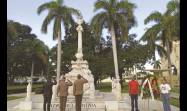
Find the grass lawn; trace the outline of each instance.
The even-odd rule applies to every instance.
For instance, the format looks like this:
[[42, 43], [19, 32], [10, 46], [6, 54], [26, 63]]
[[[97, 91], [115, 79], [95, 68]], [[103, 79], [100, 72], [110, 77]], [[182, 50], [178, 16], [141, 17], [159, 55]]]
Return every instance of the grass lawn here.
[[[7, 90], [12, 90], [16, 89], [25, 88], [27, 87], [27, 84], [16, 84], [14, 85], [9, 85], [7, 86]], [[37, 88], [42, 87], [42, 84], [33, 84], [33, 88]]]
[[[177, 107], [180, 107], [180, 103], [179, 99], [174, 98], [170, 98], [170, 104]], [[161, 101], [160, 97], [158, 100]]]
[[23, 96], [7, 96], [7, 101], [13, 100], [17, 99], [24, 98]]
[[[101, 83], [97, 86], [99, 87], [96, 87], [96, 90], [98, 90], [102, 92], [111, 92], [112, 89], [111, 84], [112, 83], [109, 82], [105, 83]], [[124, 83], [122, 86], [122, 93], [127, 93], [128, 91], [128, 87], [127, 83]]]
[[176, 106], [176, 107], [180, 107], [180, 103], [179, 99], [174, 98], [170, 98], [170, 104]]
[[173, 87], [175, 88], [171, 88], [171, 92], [178, 93], [180, 93], [180, 87], [178, 86]]
[[[27, 84], [15, 84], [13, 85], [8, 85], [7, 88], [7, 94], [21, 93], [27, 92], [26, 91]], [[42, 84], [33, 84], [32, 91], [33, 91], [37, 89], [41, 89], [42, 88]]]
[[170, 104], [176, 106], [176, 107], [180, 107], [180, 103], [179, 99], [174, 98], [170, 98]]

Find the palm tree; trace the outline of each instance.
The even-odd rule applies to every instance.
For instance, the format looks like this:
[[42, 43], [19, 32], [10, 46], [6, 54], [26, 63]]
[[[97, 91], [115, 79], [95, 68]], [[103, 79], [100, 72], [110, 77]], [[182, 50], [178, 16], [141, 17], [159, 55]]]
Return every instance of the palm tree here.
[[[128, 0], [124, 1], [109, 0], [99, 0], [95, 3], [95, 7], [94, 11], [103, 10], [97, 14], [92, 18], [91, 23], [92, 30], [95, 32], [96, 36], [96, 37], [100, 37], [102, 33], [102, 29], [105, 28], [107, 28], [111, 36], [112, 40], [112, 45], [114, 62], [115, 74], [116, 79], [119, 80], [119, 74], [118, 63], [116, 45], [116, 35], [117, 33], [115, 28], [117, 27], [121, 37], [126, 40], [128, 39], [128, 32], [131, 27], [134, 26], [135, 22], [133, 12], [134, 8], [136, 8], [137, 7], [133, 4], [128, 2]], [[121, 87], [119, 83], [118, 84], [118, 92], [121, 92]], [[119, 100], [120, 98], [119, 96], [119, 98], [117, 97]]]
[[39, 6], [37, 12], [39, 14], [44, 11], [47, 10], [48, 12], [48, 14], [44, 20], [42, 26], [41, 30], [43, 33], [47, 33], [47, 28], [50, 23], [54, 20], [53, 33], [53, 40], [54, 40], [58, 39], [57, 58], [57, 81], [59, 81], [60, 73], [61, 54], [61, 22], [65, 27], [69, 27], [70, 25], [73, 21], [72, 15], [74, 15], [81, 16], [80, 12], [77, 10], [76, 9], [65, 6], [63, 0], [56, 0], [54, 1], [50, 1], [52, 2], [45, 3]]
[[147, 50], [149, 50], [152, 55], [153, 53], [153, 59], [152, 57], [153, 61], [154, 63], [156, 60], [156, 53], [155, 52], [157, 51], [160, 57], [166, 57], [167, 55], [167, 53], [165, 49], [159, 44], [160, 40], [161, 39], [157, 38], [156, 39], [155, 32], [154, 28], [149, 28], [140, 39], [139, 41], [142, 41], [147, 42], [146, 46], [150, 48]]
[[114, 61], [115, 73], [116, 79], [119, 79], [118, 64], [116, 46], [116, 32], [114, 27], [117, 26], [120, 32], [121, 37], [123, 37], [126, 41], [128, 38], [128, 30], [135, 24], [131, 24], [134, 19], [133, 11], [136, 6], [134, 4], [130, 3], [127, 1], [122, 1], [118, 2], [115, 0], [100, 0], [95, 3], [95, 9], [94, 11], [102, 10], [102, 11], [94, 16], [91, 21], [91, 26], [97, 37], [100, 37], [102, 33], [102, 29], [105, 28], [107, 28], [112, 38], [112, 44]]
[[174, 26], [175, 30], [175, 33], [174, 40], [180, 40], [180, 4], [179, 0], [173, 0], [169, 2], [168, 1], [166, 14], [169, 15], [173, 16], [174, 18], [175, 28]]
[[[178, 32], [176, 32], [176, 28], [175, 28], [177, 23], [176, 22], [176, 14], [172, 15], [174, 13], [172, 13], [174, 8], [169, 7], [171, 3], [172, 2], [169, 2], [167, 11], [163, 14], [159, 13], [161, 12], [156, 11], [152, 13], [144, 20], [144, 24], [147, 24], [154, 21], [155, 23], [152, 27], [148, 28], [148, 29], [143, 36], [144, 41], [146, 41], [151, 44], [154, 45], [156, 41], [161, 41], [164, 49], [166, 47], [167, 56], [166, 56], [168, 60], [168, 68], [171, 68], [171, 60], [170, 55], [172, 48], [172, 41], [175, 40], [176, 36]], [[169, 75], [171, 75], [171, 70], [169, 70]], [[176, 7], [175, 9], [177, 9]], [[163, 50], [162, 52], [164, 52]]]

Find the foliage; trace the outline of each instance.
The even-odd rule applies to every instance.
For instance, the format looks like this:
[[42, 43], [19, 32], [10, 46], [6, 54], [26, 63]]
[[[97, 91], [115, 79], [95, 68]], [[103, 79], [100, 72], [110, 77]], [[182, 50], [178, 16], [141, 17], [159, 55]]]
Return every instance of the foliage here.
[[[107, 28], [108, 28], [109, 31], [111, 31], [111, 27], [113, 27], [117, 30], [115, 30], [116, 34], [118, 30], [119, 34], [120, 32], [119, 36], [124, 39], [122, 40], [127, 40], [128, 38], [128, 33], [129, 29], [136, 25], [136, 21], [134, 16], [133, 13], [133, 12], [136, 7], [136, 5], [127, 1], [118, 1], [120, 2], [113, 0], [98, 0], [100, 1], [96, 1], [94, 5], [95, 7], [94, 11], [103, 10], [97, 14], [92, 18], [91, 23], [90, 22], [93, 31], [95, 32], [96, 36], [96, 37], [100, 37], [100, 36], [102, 33], [102, 29]], [[119, 28], [116, 28], [117, 27]]]
[[47, 26], [52, 22], [50, 21], [54, 20], [53, 33], [53, 38], [54, 40], [57, 39], [57, 38], [59, 34], [58, 35], [59, 31], [61, 36], [61, 24], [62, 22], [65, 27], [69, 27], [70, 25], [73, 21], [72, 15], [76, 15], [79, 16], [81, 15], [79, 11], [73, 8], [65, 6], [63, 0], [55, 0], [57, 1], [53, 1], [45, 3], [39, 6], [37, 12], [38, 14], [42, 14], [40, 13], [47, 10], [48, 11], [48, 15], [45, 18], [42, 24], [42, 26], [41, 30], [43, 33], [47, 33]]
[[154, 61], [151, 65], [153, 65], [153, 68], [156, 69], [161, 69], [161, 65], [160, 67], [161, 63], [159, 60]]
[[112, 47], [115, 73], [116, 78], [119, 79], [119, 72], [123, 71], [122, 70], [118, 65], [119, 63], [118, 62], [116, 40], [117, 42], [116, 37], [117, 36], [123, 40], [127, 40], [128, 39], [128, 35], [129, 29], [133, 27], [136, 22], [134, 18], [133, 12], [136, 7], [135, 4], [131, 3], [127, 1], [123, 1], [107, 0], [99, 0], [101, 1], [96, 1], [94, 5], [95, 7], [94, 11], [102, 10], [102, 11], [96, 14], [92, 19], [90, 25], [91, 23], [91, 28], [97, 38], [101, 38], [102, 30], [105, 28], [107, 28], [110, 34], [112, 42]]
[[[150, 28], [148, 28], [144, 34], [141, 39], [142, 41], [146, 41], [148, 46], [150, 46], [150, 50], [155, 51], [157, 50], [159, 55], [162, 57], [167, 57], [168, 61], [168, 68], [170, 68], [172, 64], [171, 61], [170, 54], [172, 51], [172, 42], [176, 40], [180, 40], [180, 30], [179, 25], [180, 27], [180, 22], [179, 17], [180, 19], [179, 1], [177, 0], [173, 0], [169, 2], [168, 3], [166, 12], [162, 14], [160, 12], [156, 11], [152, 13], [144, 20], [144, 24], [148, 24], [149, 23], [154, 22], [154, 26], [153, 24]], [[155, 44], [158, 42], [162, 43], [160, 44], [162, 45]], [[155, 61], [156, 60], [154, 56], [153, 61]], [[171, 71], [169, 71], [169, 74], [171, 74]], [[164, 48], [166, 48], [166, 52], [165, 50]]]
[[80, 16], [81, 16], [80, 12], [77, 10], [73, 8], [65, 6], [63, 0], [55, 0], [57, 1], [53, 1], [45, 3], [39, 6], [37, 12], [39, 15], [42, 12], [47, 10], [48, 11], [48, 15], [45, 18], [42, 24], [41, 30], [43, 33], [47, 33], [47, 29], [49, 24], [54, 20], [53, 31], [53, 40], [56, 40], [58, 37], [58, 49], [57, 53], [58, 60], [56, 65], [57, 67], [57, 79], [61, 78], [59, 77], [61, 72], [60, 73], [61, 65], [61, 25], [62, 23], [64, 27], [67, 28], [71, 27], [71, 24], [74, 23], [73, 17], [72, 17], [73, 15]]
[[43, 42], [38, 39], [36, 35], [31, 33], [32, 29], [29, 26], [18, 23], [20, 22], [15, 22], [11, 20], [8, 20], [7, 23], [7, 72], [8, 76], [7, 78], [9, 82], [13, 82], [13, 80], [15, 77], [24, 76], [30, 76], [31, 64], [32, 61], [35, 61], [36, 69], [34, 73], [36, 74], [40, 74], [42, 69], [43, 70], [45, 71], [47, 62], [48, 62], [47, 57], [48, 52], [48, 48]]

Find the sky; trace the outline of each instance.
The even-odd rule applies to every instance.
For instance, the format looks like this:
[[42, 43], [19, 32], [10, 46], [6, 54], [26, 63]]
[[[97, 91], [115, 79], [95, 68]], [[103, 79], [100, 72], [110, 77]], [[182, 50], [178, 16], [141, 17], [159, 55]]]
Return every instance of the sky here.
[[[52, 1], [53, 0], [7, 0], [7, 16], [8, 20], [13, 20], [20, 23], [27, 25], [29, 25], [32, 29], [32, 33], [36, 34], [38, 38], [44, 42], [49, 48], [51, 48], [57, 44], [57, 40], [53, 42], [52, 35], [53, 23], [52, 21], [48, 28], [48, 33], [46, 34], [41, 33], [41, 26], [44, 19], [47, 14], [47, 10], [39, 15], [37, 13], [37, 9], [41, 4]], [[145, 32], [145, 28], [149, 25], [145, 26], [144, 23], [144, 19], [151, 13], [155, 11], [158, 11], [162, 13], [166, 10], [166, 4], [171, 0], [129, 0], [130, 2], [135, 3], [137, 7], [134, 12], [137, 22], [137, 27], [132, 28], [129, 33], [135, 33], [137, 34], [137, 38], [140, 38], [143, 34]], [[96, 13], [93, 12], [95, 0], [64, 0], [64, 4], [67, 6], [72, 7], [81, 11], [84, 20], [89, 23], [91, 19]], [[64, 35], [64, 30], [62, 30], [62, 40]], [[104, 30], [104, 34], [108, 33]]]

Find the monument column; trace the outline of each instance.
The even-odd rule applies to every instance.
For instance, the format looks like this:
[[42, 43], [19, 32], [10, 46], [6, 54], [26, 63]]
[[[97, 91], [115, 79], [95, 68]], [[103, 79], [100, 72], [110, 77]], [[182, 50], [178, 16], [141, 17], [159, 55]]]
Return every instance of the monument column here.
[[78, 22], [78, 27], [76, 29], [78, 33], [78, 52], [81, 53], [82, 53], [82, 33], [83, 29], [81, 25], [83, 22], [82, 18], [79, 18], [77, 24]]
[[83, 22], [83, 21], [82, 17], [79, 17], [77, 22], [78, 26], [76, 29], [78, 33], [78, 48], [76, 56], [78, 60], [82, 59], [83, 58], [82, 47], [82, 35], [83, 29], [81, 25]]

